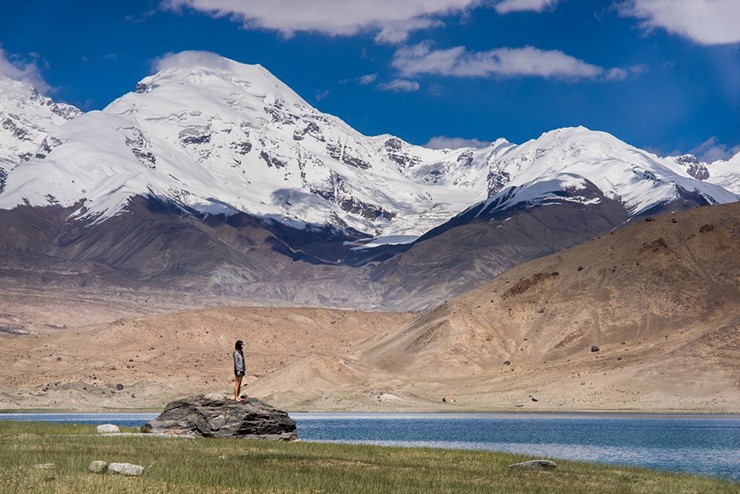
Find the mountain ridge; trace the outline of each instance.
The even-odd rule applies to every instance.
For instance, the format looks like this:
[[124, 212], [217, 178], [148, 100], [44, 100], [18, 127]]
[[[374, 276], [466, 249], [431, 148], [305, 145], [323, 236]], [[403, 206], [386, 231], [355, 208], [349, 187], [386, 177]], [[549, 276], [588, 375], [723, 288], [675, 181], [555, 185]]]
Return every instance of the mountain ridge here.
[[130, 196], [151, 194], [180, 203], [204, 214], [232, 214], [239, 211], [276, 220], [300, 228], [330, 225], [378, 244], [378, 236], [407, 243], [483, 200], [487, 210], [543, 200], [564, 190], [582, 189], [587, 179], [608, 196], [623, 201], [632, 215], [674, 195], [676, 186], [702, 195], [710, 204], [737, 201], [740, 185], [726, 179], [736, 190], [728, 190], [713, 182], [712, 164], [691, 163], [689, 158], [662, 159], [626, 144], [608, 134], [579, 127], [554, 130], [518, 146], [501, 139], [482, 149], [432, 150], [412, 145], [394, 136], [365, 137], [338, 118], [319, 112], [263, 67], [241, 64], [212, 54], [185, 52], [167, 58], [158, 72], [139, 81], [135, 91], [120, 97], [101, 111], [80, 115], [53, 136], [58, 144], [47, 154], [9, 174], [7, 191], [0, 196], [0, 207], [7, 209], [26, 202], [39, 206], [56, 202], [68, 206], [84, 199], [86, 206], [75, 214], [99, 221], [121, 212]]
[[[0, 193], [0, 248], [28, 267], [8, 270], [32, 285], [39, 278], [28, 275], [58, 260], [80, 264], [86, 280], [118, 279], [120, 283], [225, 293], [260, 301], [361, 308], [420, 309], [465, 291], [526, 260], [556, 252], [640, 218], [699, 205], [737, 202], [740, 191], [739, 155], [726, 162], [702, 163], [691, 157], [662, 158], [624, 143], [610, 134], [577, 127], [558, 129], [519, 145], [500, 138], [483, 148], [426, 149], [390, 135], [364, 136], [338, 118], [315, 109], [263, 67], [246, 65], [208, 53], [184, 52], [164, 59], [155, 73], [101, 111], [78, 114], [69, 108], [70, 121], [44, 127], [35, 142], [44, 151], [26, 161], [17, 156], [2, 181], [6, 189]], [[54, 104], [27, 90], [15, 98], [47, 110]], [[17, 135], [0, 139], [0, 149], [16, 149]], [[33, 263], [16, 254], [31, 251], [45, 261]], [[73, 280], [52, 270], [51, 278], [65, 285]], [[57, 233], [49, 237], [38, 225]]]
[[[410, 146], [396, 138], [366, 138], [335, 117], [318, 112], [264, 69], [210, 56], [207, 66], [179, 68], [177, 64], [141, 81], [138, 91], [123, 96], [101, 111], [88, 113], [66, 128], [58, 138], [64, 143], [49, 159], [15, 172], [22, 191], [11, 188], [0, 200], [4, 207], [27, 201], [35, 205], [49, 204], [50, 188], [56, 200], [65, 206], [86, 198], [86, 209], [78, 215], [105, 219], [118, 213], [131, 195], [154, 194], [172, 199], [206, 214], [242, 212], [275, 219], [294, 226], [331, 225], [345, 231], [362, 232], [359, 236], [402, 235], [410, 229], [413, 238], [423, 231], [425, 221], [435, 224], [447, 219], [465, 206], [461, 194], [451, 198], [448, 189], [415, 183], [402, 174], [403, 149]], [[72, 184], [73, 177], [90, 174], [96, 180]], [[436, 201], [429, 193], [437, 189], [442, 197]], [[428, 150], [430, 154], [442, 156], [448, 152]], [[115, 164], [118, 181], [107, 163]]]

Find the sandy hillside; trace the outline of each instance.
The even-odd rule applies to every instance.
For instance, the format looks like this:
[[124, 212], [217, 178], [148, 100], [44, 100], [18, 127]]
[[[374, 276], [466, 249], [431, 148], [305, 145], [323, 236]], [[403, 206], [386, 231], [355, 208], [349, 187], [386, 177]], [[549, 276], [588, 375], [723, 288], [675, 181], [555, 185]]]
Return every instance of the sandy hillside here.
[[[329, 397], [310, 378], [318, 364], [314, 361], [298, 362], [260, 381], [255, 388], [295, 407], [344, 408], [347, 402], [359, 402], [361, 408], [392, 406], [402, 408], [569, 410], [623, 410], [740, 411], [740, 203], [722, 207], [702, 208], [640, 222], [558, 254], [520, 265], [484, 286], [426, 312], [410, 322], [360, 345], [344, 358], [320, 362], [325, 374], [333, 369], [332, 378], [340, 391]], [[306, 391], [301, 397], [282, 392], [287, 383], [298, 380]], [[441, 403], [442, 398], [452, 396], [450, 403]]]
[[[228, 391], [232, 379], [230, 353], [236, 338], [244, 339], [249, 369], [247, 392], [290, 410], [614, 410], [740, 412], [740, 203], [726, 206], [697, 209], [643, 221], [561, 253], [515, 267], [486, 285], [417, 315], [296, 308], [237, 308], [181, 309], [164, 314], [138, 315], [130, 298], [117, 309], [135, 314], [85, 326], [64, 324], [65, 316], [74, 321], [74, 305], [57, 314], [54, 326], [67, 326], [66, 330], [42, 326], [34, 335], [0, 334], [0, 358], [9, 364], [0, 368], [0, 409], [44, 407], [78, 409], [159, 408], [172, 398], [196, 392]], [[79, 299], [79, 312], [86, 313], [91, 305]], [[158, 311], [166, 311], [166, 302], [160, 299]], [[114, 310], [115, 296], [106, 301]]]

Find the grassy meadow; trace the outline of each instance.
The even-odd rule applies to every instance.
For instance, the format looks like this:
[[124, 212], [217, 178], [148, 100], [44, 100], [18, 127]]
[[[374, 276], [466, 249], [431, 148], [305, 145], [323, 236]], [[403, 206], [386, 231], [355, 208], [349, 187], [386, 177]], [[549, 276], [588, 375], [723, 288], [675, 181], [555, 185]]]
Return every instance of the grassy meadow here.
[[[95, 435], [94, 426], [81, 425], [0, 421], [0, 493], [272, 493], [506, 493], [739, 493], [740, 484], [724, 480], [614, 466], [558, 461], [558, 468], [550, 471], [511, 470], [507, 465], [534, 458], [514, 455], [475, 451], [399, 448], [300, 442], [288, 443], [230, 439], [193, 439], [130, 436], [108, 437]], [[142, 477], [88, 473], [88, 465], [95, 460], [133, 463], [146, 467]], [[54, 467], [38, 468], [46, 463]]]

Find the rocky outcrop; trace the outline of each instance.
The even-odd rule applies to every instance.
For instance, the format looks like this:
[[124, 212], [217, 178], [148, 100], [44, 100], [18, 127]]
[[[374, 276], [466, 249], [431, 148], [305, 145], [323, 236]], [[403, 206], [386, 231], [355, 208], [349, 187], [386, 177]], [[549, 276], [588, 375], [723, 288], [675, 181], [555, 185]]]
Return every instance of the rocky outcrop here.
[[285, 412], [277, 409], [255, 398], [245, 398], [240, 403], [221, 395], [206, 395], [177, 400], [169, 403], [160, 415], [143, 426], [142, 431], [148, 433], [210, 437], [252, 438], [289, 441], [298, 439], [295, 421]]

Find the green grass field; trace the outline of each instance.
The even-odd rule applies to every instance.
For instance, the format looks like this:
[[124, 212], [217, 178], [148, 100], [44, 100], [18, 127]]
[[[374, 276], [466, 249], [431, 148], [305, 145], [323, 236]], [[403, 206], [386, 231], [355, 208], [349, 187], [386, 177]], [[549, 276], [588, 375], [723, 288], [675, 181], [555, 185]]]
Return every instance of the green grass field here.
[[[499, 453], [432, 449], [395, 448], [321, 443], [279, 443], [254, 440], [161, 438], [157, 437], [107, 437], [95, 435], [93, 426], [45, 423], [0, 422], [0, 492], [5, 493], [296, 493], [569, 493], [739, 493], [740, 484], [716, 479], [621, 467], [562, 461], [551, 471], [526, 471], [511, 469], [507, 465], [534, 458]], [[142, 477], [88, 473], [88, 465], [95, 460], [133, 463], [146, 467]], [[37, 465], [52, 463], [54, 468], [37, 468]]]

